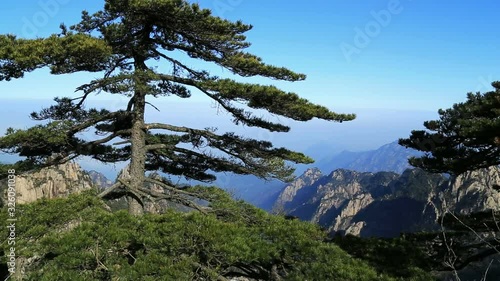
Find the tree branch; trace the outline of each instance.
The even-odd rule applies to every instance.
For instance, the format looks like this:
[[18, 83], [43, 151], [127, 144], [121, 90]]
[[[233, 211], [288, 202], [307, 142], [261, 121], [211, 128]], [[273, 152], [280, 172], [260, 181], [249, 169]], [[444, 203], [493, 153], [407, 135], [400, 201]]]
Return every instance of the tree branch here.
[[170, 195], [166, 194], [158, 193], [146, 188], [139, 188], [139, 192], [140, 191], [153, 197], [159, 199], [163, 199], [177, 203], [181, 204], [188, 207], [198, 210], [201, 213], [206, 215], [211, 208], [206, 208], [199, 205], [188, 199], [184, 198], [181, 196]]
[[105, 190], [99, 194], [98, 195], [99, 198], [104, 198], [108, 195], [114, 191], [118, 188], [122, 186], [122, 184], [123, 183], [119, 182], [114, 184], [113, 185]]

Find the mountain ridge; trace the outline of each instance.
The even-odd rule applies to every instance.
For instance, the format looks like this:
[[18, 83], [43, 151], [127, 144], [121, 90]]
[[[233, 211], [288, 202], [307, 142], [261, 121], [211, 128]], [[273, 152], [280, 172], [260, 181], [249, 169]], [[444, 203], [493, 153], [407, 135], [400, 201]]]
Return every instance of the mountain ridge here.
[[403, 173], [406, 169], [411, 168], [408, 162], [408, 157], [421, 156], [422, 153], [412, 149], [408, 149], [400, 145], [395, 141], [379, 147], [379, 148], [372, 150], [356, 152], [345, 150], [330, 158], [320, 160], [316, 165], [318, 168], [324, 172], [329, 172], [341, 168], [363, 172], [372, 172], [391, 171], [399, 174]]
[[328, 229], [332, 233], [350, 234], [358, 236], [396, 237], [402, 232], [409, 232], [429, 230], [435, 230], [438, 226], [437, 221], [445, 212], [450, 211], [460, 214], [466, 214], [488, 210], [500, 210], [500, 194], [495, 188], [500, 182], [500, 167], [491, 167], [484, 169], [469, 172], [455, 178], [449, 178], [443, 175], [428, 173], [420, 169], [407, 169], [400, 175], [393, 172], [360, 172], [343, 169], [334, 170], [329, 174], [318, 177], [314, 170], [309, 170], [295, 181], [285, 187], [275, 203], [274, 209], [280, 209], [290, 215], [296, 216], [301, 219], [316, 223]]

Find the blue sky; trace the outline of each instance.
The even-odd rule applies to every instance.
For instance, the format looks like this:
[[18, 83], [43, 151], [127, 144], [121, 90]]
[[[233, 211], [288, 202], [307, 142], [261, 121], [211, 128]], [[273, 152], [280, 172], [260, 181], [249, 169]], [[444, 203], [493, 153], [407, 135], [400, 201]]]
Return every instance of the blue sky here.
[[[197, 0], [202, 7], [212, 9], [214, 14], [232, 20], [241, 20], [255, 27], [246, 35], [252, 44], [249, 51], [262, 57], [267, 63], [286, 67], [308, 75], [306, 81], [291, 83], [256, 78], [249, 81], [267, 84], [274, 84], [285, 90], [294, 92], [314, 102], [322, 104], [336, 111], [358, 113], [358, 120], [341, 124], [314, 122], [296, 125], [289, 137], [270, 137], [261, 132], [255, 136], [289, 145], [293, 148], [314, 150], [314, 146], [336, 145], [338, 150], [345, 149], [355, 150], [372, 149], [406, 135], [424, 121], [434, 117], [437, 110], [465, 100], [467, 91], [491, 91], [489, 83], [500, 78], [500, 36], [498, 32], [498, 14], [500, 4], [498, 0], [473, 1], [469, 0], [399, 0], [354, 1], [346, 0], [273, 1], [257, 0]], [[73, 24], [79, 21], [81, 10], [95, 11], [101, 8], [103, 1], [51, 0], [25, 0], [21, 1], [4, 1], [0, 13], [0, 34], [10, 33], [27, 38], [41, 37], [58, 32], [60, 23]], [[98, 74], [76, 74], [56, 77], [49, 75], [47, 70], [39, 70], [19, 80], [0, 83], [0, 99], [14, 100], [4, 104], [4, 115], [16, 111], [16, 116], [27, 116], [0, 121], [0, 130], [12, 125], [16, 127], [29, 124], [27, 114], [45, 104], [35, 100], [48, 100], [55, 96], [74, 96], [74, 88]], [[174, 101], [186, 109], [176, 108], [175, 115], [168, 110], [161, 113], [176, 118], [189, 110], [191, 101], [207, 102], [195, 95], [190, 101]], [[212, 113], [212, 123], [230, 125], [215, 114], [209, 103], [204, 107], [200, 107], [196, 114]], [[178, 121], [193, 124], [203, 119], [187, 114], [185, 118]], [[124, 100], [115, 99], [104, 104], [110, 106], [123, 105]], [[174, 100], [163, 100], [166, 106]], [[106, 100], [111, 98], [104, 96], [96, 99]]]
[[[500, 2], [493, 0], [475, 1], [389, 0], [367, 1], [331, 1], [323, 0], [299, 1], [228, 0], [197, 0], [201, 6], [212, 9], [214, 14], [233, 20], [240, 19], [255, 26], [248, 34], [248, 40], [254, 45], [248, 50], [260, 56], [268, 63], [285, 66], [308, 75], [307, 81], [296, 83], [276, 83], [281, 87], [333, 108], [363, 108], [429, 110], [433, 111], [463, 100], [467, 91], [488, 91], [490, 80], [500, 79], [500, 55], [496, 50], [500, 45], [500, 37], [497, 33], [497, 12], [500, 7]], [[23, 1], [6, 1], [0, 11], [0, 33], [12, 33], [24, 37], [44, 36], [57, 31], [61, 21], [70, 24], [78, 22], [81, 10], [95, 11], [102, 5], [100, 1], [53, 0], [27, 0]], [[28, 76], [34, 84], [52, 81], [37, 90], [36, 98], [54, 96], [54, 86], [68, 92], [88, 76], [51, 78], [43, 71]], [[24, 82], [0, 84], [3, 98], [34, 98]], [[342, 46], [358, 50], [348, 56]]]

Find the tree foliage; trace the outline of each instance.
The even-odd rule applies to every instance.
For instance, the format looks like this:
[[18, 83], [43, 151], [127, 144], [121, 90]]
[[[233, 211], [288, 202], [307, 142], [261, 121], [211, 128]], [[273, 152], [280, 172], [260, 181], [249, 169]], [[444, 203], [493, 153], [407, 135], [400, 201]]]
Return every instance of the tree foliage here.
[[[23, 170], [62, 163], [84, 155], [103, 162], [130, 161], [131, 179], [114, 187], [126, 189], [131, 203], [131, 212], [139, 213], [145, 196], [138, 191], [144, 184], [146, 172], [157, 170], [173, 175], [209, 182], [215, 179], [214, 172], [232, 172], [240, 174], [253, 174], [263, 178], [291, 179], [293, 169], [289, 162], [310, 164], [313, 160], [301, 153], [273, 147], [272, 143], [239, 136], [231, 133], [219, 134], [212, 128], [188, 128], [166, 123], [147, 123], [144, 116], [149, 99], [171, 96], [189, 98], [194, 94], [207, 96], [232, 116], [234, 123], [268, 130], [274, 132], [288, 132], [290, 127], [256, 115], [252, 108], [300, 121], [306, 121], [315, 118], [340, 122], [355, 119], [354, 114], [339, 114], [301, 98], [296, 94], [283, 91], [272, 85], [251, 84], [212, 75], [208, 71], [192, 68], [184, 61], [200, 60], [214, 64], [242, 77], [260, 76], [276, 80], [301, 81], [306, 76], [285, 68], [266, 64], [258, 57], [245, 51], [250, 45], [244, 34], [253, 27], [240, 21], [233, 22], [213, 16], [210, 11], [183, 0], [106, 0], [103, 9], [93, 14], [83, 11], [81, 22], [70, 27], [61, 24], [61, 32], [46, 38], [22, 39], [12, 35], [0, 35], [0, 81], [22, 78], [26, 72], [45, 67], [50, 68], [52, 74], [66, 74], [83, 71], [103, 74], [76, 89], [82, 95], [76, 98], [64, 97], [55, 99], [56, 104], [30, 116], [46, 123], [24, 130], [9, 129], [4, 137], [0, 138], [0, 149], [27, 157], [15, 167]], [[84, 107], [91, 93], [124, 94], [129, 100], [127, 107], [116, 111]], [[84, 139], [80, 133], [93, 129], [97, 138], [91, 141]]]
[[458, 174], [471, 170], [488, 167], [500, 164], [500, 82], [492, 82], [494, 90], [483, 94], [479, 93], [468, 93], [466, 102], [454, 104], [452, 108], [438, 110], [441, 119], [423, 122], [426, 130], [416, 130], [412, 132], [409, 138], [399, 140], [400, 145], [426, 152], [422, 157], [414, 157], [409, 160], [411, 165], [422, 168], [431, 172]]
[[352, 256], [365, 261], [379, 271], [390, 275], [402, 278], [405, 280], [437, 280], [428, 273], [434, 269], [432, 266], [441, 262], [433, 262], [425, 251], [425, 247], [414, 241], [407, 241], [404, 237], [392, 238], [362, 238], [350, 235], [344, 236], [336, 235], [331, 241], [337, 245]]

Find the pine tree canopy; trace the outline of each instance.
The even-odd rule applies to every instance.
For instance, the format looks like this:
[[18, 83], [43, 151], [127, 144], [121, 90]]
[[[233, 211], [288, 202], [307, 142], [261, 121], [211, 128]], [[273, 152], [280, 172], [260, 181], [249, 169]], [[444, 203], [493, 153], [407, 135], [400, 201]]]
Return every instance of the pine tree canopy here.
[[[207, 96], [231, 114], [234, 123], [268, 130], [272, 132], [288, 132], [290, 127], [256, 115], [251, 109], [264, 110], [270, 113], [300, 121], [307, 121], [316, 118], [338, 122], [354, 120], [355, 115], [335, 113], [323, 106], [314, 104], [296, 94], [283, 91], [274, 86], [244, 83], [212, 75], [207, 71], [193, 68], [179, 60], [175, 54], [182, 53], [190, 58], [215, 64], [241, 77], [262, 77], [293, 82], [304, 80], [306, 76], [285, 68], [266, 64], [258, 57], [245, 51], [250, 45], [244, 34], [253, 27], [240, 21], [233, 22], [211, 15], [211, 11], [182, 0], [106, 0], [102, 10], [93, 14], [84, 11], [80, 23], [69, 27], [61, 24], [61, 32], [45, 38], [22, 39], [12, 35], [0, 35], [0, 81], [22, 78], [25, 73], [48, 66], [53, 74], [66, 74], [84, 71], [102, 74], [99, 78], [78, 87], [79, 97], [55, 98], [55, 104], [39, 112], [32, 113], [31, 117], [46, 123], [24, 130], [9, 129], [4, 137], [0, 138], [0, 150], [26, 156], [26, 160], [16, 163], [13, 167], [23, 170], [66, 162], [83, 155], [104, 162], [130, 161], [131, 182], [123, 183], [131, 195], [140, 202], [144, 195], [137, 192], [144, 184], [147, 171], [159, 171], [206, 182], [215, 180], [214, 172], [232, 172], [240, 174], [253, 174], [265, 179], [274, 178], [290, 180], [294, 169], [286, 162], [311, 163], [312, 159], [300, 153], [283, 148], [276, 148], [269, 142], [252, 139], [230, 133], [217, 134], [215, 129], [190, 128], [164, 123], [146, 123], [144, 115], [148, 98], [173, 96], [188, 98], [195, 94]], [[116, 111], [84, 107], [90, 93], [122, 94], [129, 98], [128, 107]], [[81, 137], [81, 133], [95, 128], [96, 139], [89, 141]]]
[[424, 169], [431, 172], [448, 173], [456, 175], [471, 170], [488, 167], [500, 164], [500, 82], [492, 82], [494, 90], [483, 94], [479, 93], [468, 93], [466, 102], [454, 104], [452, 108], [444, 110], [439, 109], [440, 120], [427, 121], [423, 124], [428, 131], [420, 130], [413, 131], [408, 139], [400, 139], [398, 144], [425, 152], [424, 156], [411, 158], [410, 164]]

